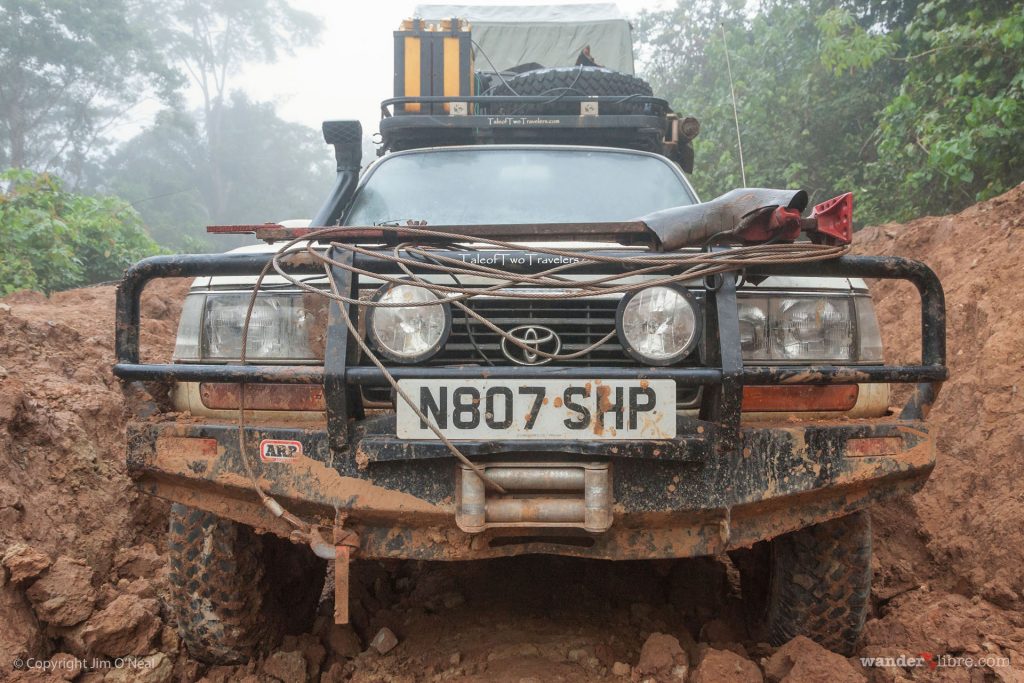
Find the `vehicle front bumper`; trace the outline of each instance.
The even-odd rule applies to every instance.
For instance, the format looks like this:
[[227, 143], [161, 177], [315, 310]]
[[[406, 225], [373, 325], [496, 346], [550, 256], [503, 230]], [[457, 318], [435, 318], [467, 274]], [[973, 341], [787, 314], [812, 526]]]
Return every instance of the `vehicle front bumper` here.
[[[193, 419], [133, 423], [129, 428], [128, 466], [145, 491], [288, 537], [292, 529], [259, 500], [262, 490], [295, 514], [328, 527], [345, 530], [363, 558], [471, 559], [530, 553], [548, 553], [619, 559], [672, 558], [720, 553], [854, 511], [884, 498], [920, 488], [934, 466], [933, 446], [923, 423], [947, 374], [944, 299], [939, 279], [924, 264], [893, 257], [846, 256], [826, 261], [757, 266], [743, 275], [750, 280], [774, 275], [900, 279], [914, 283], [921, 298], [921, 357], [918, 365], [850, 366], [812, 365], [762, 366], [744, 364], [741, 354], [735, 271], [706, 280], [703, 319], [705, 356], [701, 367], [392, 367], [389, 379], [433, 379], [457, 383], [486, 374], [489, 379], [670, 379], [682, 385], [703, 387], [699, 418], [678, 417], [677, 437], [670, 441], [459, 442], [462, 452], [478, 464], [604, 467], [602, 499], [607, 507], [601, 524], [565, 525], [534, 523], [494, 526], [467, 524], [460, 498], [466, 493], [464, 471], [442, 443], [397, 440], [392, 417], [364, 420], [353, 389], [363, 385], [386, 386], [390, 380], [377, 368], [352, 365], [347, 326], [336, 303], [330, 306], [323, 366], [141, 364], [140, 360], [140, 296], [145, 283], [158, 277], [256, 275], [268, 268], [269, 254], [153, 256], [130, 268], [118, 289], [115, 374], [126, 382], [211, 382], [321, 385], [325, 391], [326, 423], [312, 426], [251, 424], [243, 428]], [[899, 383], [916, 385], [898, 418], [744, 424], [742, 404], [744, 386], [853, 384]], [[303, 454], [285, 462], [263, 462], [259, 444], [266, 439], [299, 442]], [[388, 261], [345, 251], [332, 258], [349, 258], [360, 272], [385, 273]], [[359, 292], [349, 269], [333, 266], [331, 277], [338, 291]], [[518, 509], [544, 523], [543, 515], [524, 498]], [[587, 273], [619, 268], [604, 261], [587, 265]], [[309, 264], [296, 263], [295, 273], [322, 274]]]
[[[609, 559], [673, 558], [717, 554], [851, 512], [878, 501], [919, 489], [934, 467], [934, 445], [922, 422], [913, 420], [867, 420], [743, 425], [740, 450], [716, 448], [719, 428], [711, 422], [679, 416], [678, 438], [668, 441], [461, 442], [460, 449], [477, 463], [606, 463], [611, 486], [610, 525], [604, 532], [539, 524], [490, 528], [471, 534], [458, 527], [460, 465], [440, 442], [398, 440], [394, 435], [394, 417], [357, 421], [347, 448], [330, 448], [326, 426], [245, 426], [243, 457], [237, 425], [190, 421], [134, 422], [129, 427], [128, 468], [144, 491], [287, 537], [292, 530], [259, 502], [255, 484], [293, 513], [330, 527], [340, 523], [357, 534], [359, 557], [437, 560], [468, 560], [532, 553], [545, 553]], [[287, 462], [263, 462], [259, 445], [264, 438], [300, 442], [303, 454]]]

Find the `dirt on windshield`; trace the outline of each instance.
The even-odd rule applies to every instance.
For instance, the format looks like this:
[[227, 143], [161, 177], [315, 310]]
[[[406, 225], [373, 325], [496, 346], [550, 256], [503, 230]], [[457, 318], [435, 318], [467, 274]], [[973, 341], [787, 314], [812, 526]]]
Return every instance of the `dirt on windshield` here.
[[[289, 639], [257, 661], [237, 667], [208, 667], [188, 657], [162, 598], [168, 591], [165, 563], [166, 503], [137, 493], [124, 469], [124, 395], [112, 375], [113, 286], [95, 287], [56, 294], [17, 293], [0, 302], [0, 680], [156, 681], [695, 681], [1024, 681], [1024, 460], [1024, 325], [1019, 324], [1024, 297], [1019, 284], [1024, 263], [1024, 186], [956, 215], [870, 228], [856, 234], [859, 253], [909, 255], [935, 268], [946, 288], [951, 374], [929, 419], [937, 435], [938, 466], [918, 495], [874, 511], [875, 576], [869, 620], [858, 656], [846, 659], [799, 638], [777, 649], [751, 640], [742, 625], [733, 568], [719, 559], [617, 563], [538, 556], [470, 563], [356, 562], [353, 568], [353, 626], [333, 626], [330, 578], [314, 629]], [[889, 360], [918, 360], [920, 316], [916, 293], [899, 282], [872, 284]], [[169, 357], [186, 282], [152, 285], [144, 299], [143, 352], [155, 360]]]

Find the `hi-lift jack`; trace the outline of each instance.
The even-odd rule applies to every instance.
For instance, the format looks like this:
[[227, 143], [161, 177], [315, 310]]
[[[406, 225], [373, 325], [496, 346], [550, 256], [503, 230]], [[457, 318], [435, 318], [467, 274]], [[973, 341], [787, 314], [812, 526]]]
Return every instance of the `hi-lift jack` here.
[[[815, 244], [843, 245], [852, 243], [852, 193], [847, 193], [815, 205], [809, 217], [801, 216], [808, 200], [805, 192], [751, 188], [730, 192], [709, 202], [663, 210], [632, 221], [591, 223], [501, 224], [443, 226], [429, 226], [422, 222], [414, 222], [408, 226], [286, 227], [276, 223], [208, 226], [207, 231], [214, 234], [254, 234], [258, 239], [271, 243], [308, 237], [348, 243], [393, 245], [410, 239], [420, 243], [448, 243], [454, 237], [469, 235], [478, 238], [502, 241], [563, 241], [567, 239], [628, 245], [646, 245], [655, 250], [672, 250], [705, 245], [709, 240], [730, 240], [747, 244], [794, 242], [804, 233]], [[427, 236], [417, 231], [425, 228], [437, 234]]]

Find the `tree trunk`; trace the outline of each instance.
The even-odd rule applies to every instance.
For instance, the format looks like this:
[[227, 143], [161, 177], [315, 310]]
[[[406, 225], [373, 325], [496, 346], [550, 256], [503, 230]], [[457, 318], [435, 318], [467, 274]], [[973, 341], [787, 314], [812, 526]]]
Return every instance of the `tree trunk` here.
[[8, 130], [9, 156], [6, 164], [13, 168], [25, 168], [28, 162], [27, 139], [28, 133], [24, 111], [17, 105], [17, 83], [12, 82], [5, 90], [9, 98], [6, 103], [2, 103], [4, 112], [3, 117], [6, 121]]
[[8, 162], [9, 167], [21, 169], [25, 167], [26, 163], [26, 136], [23, 126], [18, 122], [13, 119], [8, 119], [9, 129], [9, 136], [10, 156]]
[[225, 215], [227, 211], [228, 197], [227, 181], [223, 173], [222, 124], [223, 112], [222, 103], [218, 97], [207, 111], [206, 124], [208, 162], [210, 173], [210, 184], [211, 192], [209, 210], [211, 217], [218, 222], [227, 222], [230, 218]]

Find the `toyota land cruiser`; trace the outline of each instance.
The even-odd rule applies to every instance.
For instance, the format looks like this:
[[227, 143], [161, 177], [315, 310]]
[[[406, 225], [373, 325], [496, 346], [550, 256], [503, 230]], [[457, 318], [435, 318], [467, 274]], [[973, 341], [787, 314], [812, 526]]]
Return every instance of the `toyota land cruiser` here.
[[[169, 387], [170, 406], [130, 423], [128, 461], [141, 489], [175, 502], [170, 520], [171, 605], [192, 655], [211, 661], [240, 661], [284, 631], [305, 628], [315, 613], [328, 561], [334, 562], [336, 618], [346, 620], [349, 557], [463, 561], [538, 552], [613, 560], [729, 556], [739, 570], [753, 638], [778, 643], [801, 633], [843, 653], [852, 651], [864, 622], [871, 580], [870, 504], [920, 488], [934, 466], [933, 443], [923, 422], [946, 371], [942, 289], [925, 265], [904, 259], [845, 255], [842, 245], [813, 258], [795, 235], [832, 209], [820, 205], [811, 219], [799, 217], [808, 201], [804, 193], [747, 189], [701, 205], [681, 168], [689, 142], [661, 99], [627, 94], [637, 110], [607, 114], [623, 97], [567, 96], [558, 102], [581, 113], [529, 113], [530, 97], [517, 104], [526, 114], [500, 115], [518, 95], [455, 95], [398, 97], [384, 106], [446, 106], [447, 112], [427, 116], [396, 112], [381, 123], [387, 154], [360, 173], [361, 130], [354, 121], [324, 124], [338, 158], [338, 183], [310, 226], [237, 226], [220, 231], [253, 232], [268, 243], [219, 255], [157, 256], [131, 267], [118, 291], [117, 375], [127, 382]], [[869, 291], [862, 278], [901, 278], [915, 283], [922, 298], [922, 359], [918, 365], [886, 365]], [[146, 364], [139, 359], [139, 296], [149, 279], [197, 276], [183, 307], [172, 364]], [[889, 409], [889, 383], [916, 385], [901, 412]]]

